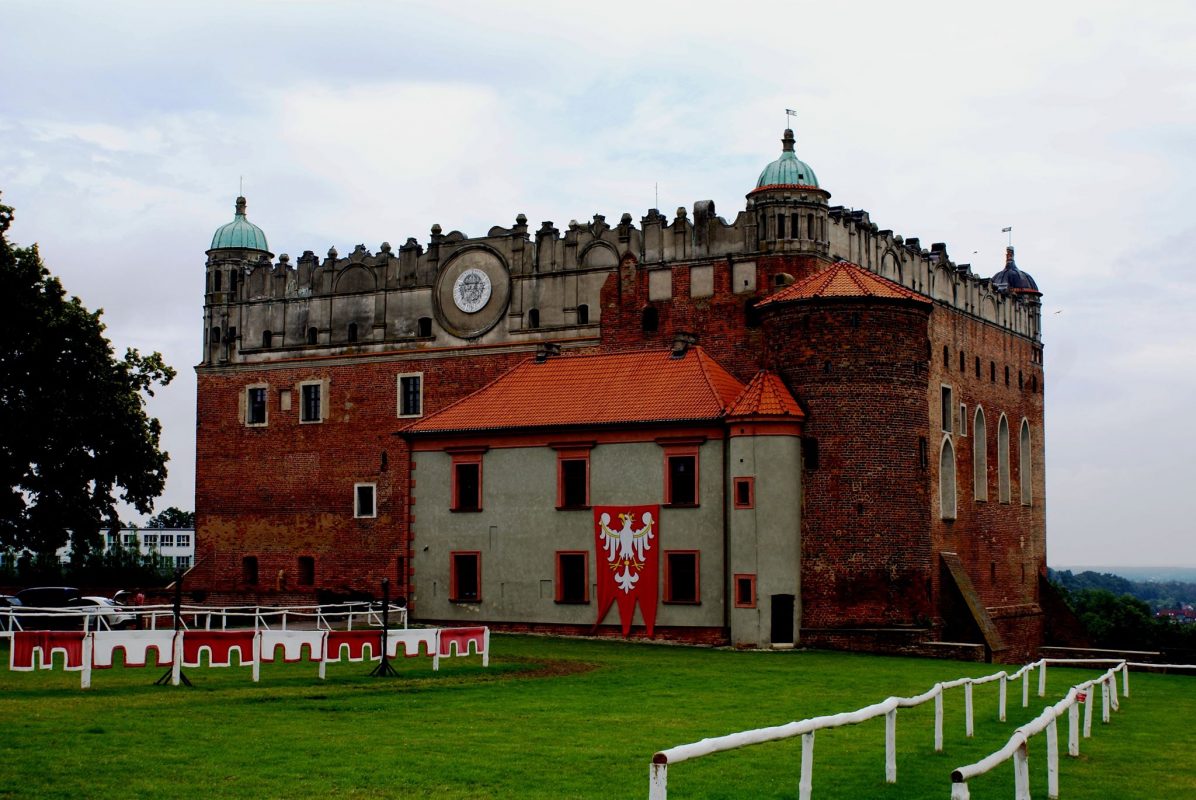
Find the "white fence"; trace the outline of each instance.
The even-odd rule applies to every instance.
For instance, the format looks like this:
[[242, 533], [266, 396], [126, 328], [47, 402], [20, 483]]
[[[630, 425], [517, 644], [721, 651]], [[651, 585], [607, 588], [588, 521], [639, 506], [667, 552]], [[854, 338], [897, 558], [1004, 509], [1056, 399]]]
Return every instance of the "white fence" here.
[[[219, 607], [184, 605], [180, 606], [180, 625], [181, 629], [225, 630], [249, 627], [260, 630], [287, 630], [291, 625], [329, 631], [341, 625], [352, 631], [355, 625], [382, 626], [383, 609], [380, 603], [353, 602], [340, 604], [284, 607], [238, 606]], [[16, 631], [77, 626], [85, 630], [111, 630], [123, 618], [131, 617], [138, 627], [148, 630], [174, 629], [173, 604], [132, 606], [87, 606], [44, 608], [25, 606], [0, 608], [0, 637], [10, 637]], [[392, 603], [388, 610], [391, 620], [407, 628], [407, 609]]]
[[[1121, 672], [1124, 696], [1129, 697], [1129, 667], [1160, 667], [1173, 665], [1132, 664], [1114, 659], [1040, 659], [1010, 673], [1002, 671], [978, 678], [964, 678], [937, 683], [928, 692], [912, 697], [893, 697], [849, 713], [815, 717], [782, 725], [734, 733], [660, 751], [654, 754], [650, 768], [649, 800], [667, 800], [668, 766], [692, 759], [755, 744], [801, 736], [801, 762], [798, 793], [800, 800], [810, 800], [812, 793], [813, 750], [816, 732], [885, 717], [885, 778], [888, 783], [896, 783], [896, 718], [898, 709], [915, 707], [933, 700], [935, 704], [934, 748], [937, 753], [943, 750], [943, 700], [945, 689], [964, 687], [965, 736], [974, 736], [973, 686], [999, 682], [998, 716], [1001, 722], [1006, 720], [1007, 682], [1022, 678], [1022, 707], [1029, 707], [1031, 673], [1038, 668], [1038, 697], [1046, 696], [1048, 663], [1054, 665], [1088, 666], [1116, 664], [1100, 677], [1071, 687], [1066, 697], [1017, 730], [1004, 748], [976, 763], [953, 771], [951, 800], [968, 800], [967, 780], [988, 771], [1007, 760], [1014, 759], [1016, 800], [1030, 799], [1026, 741], [1046, 729], [1048, 748], [1048, 781], [1050, 798], [1058, 797], [1058, 747], [1056, 719], [1068, 711], [1070, 724], [1068, 751], [1073, 757], [1079, 754], [1079, 703], [1086, 701], [1083, 736], [1091, 736], [1092, 687], [1099, 684], [1102, 694], [1102, 721], [1109, 722], [1110, 709], [1118, 709], [1116, 674]], [[1196, 669], [1196, 665], [1174, 665], [1180, 669]]]

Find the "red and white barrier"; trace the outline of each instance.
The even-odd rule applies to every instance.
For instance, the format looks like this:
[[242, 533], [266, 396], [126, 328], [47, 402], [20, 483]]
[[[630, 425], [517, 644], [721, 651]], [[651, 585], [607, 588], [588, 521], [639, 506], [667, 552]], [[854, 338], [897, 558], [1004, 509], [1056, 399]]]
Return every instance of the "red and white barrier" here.
[[[181, 667], [230, 667], [234, 665], [251, 667], [254, 682], [260, 681], [260, 664], [276, 662], [280, 647], [283, 662], [317, 661], [321, 680], [326, 677], [326, 663], [344, 660], [355, 662], [382, 660], [383, 634], [382, 630], [188, 630], [85, 631], [14, 631], [8, 667], [16, 671], [31, 671], [37, 668], [53, 669], [55, 653], [62, 653], [64, 669], [81, 672], [81, 688], [90, 688], [92, 668], [113, 668], [117, 651], [122, 652], [124, 667], [171, 666], [171, 684], [181, 683]], [[484, 666], [489, 666], [489, 630], [485, 627], [453, 629], [392, 629], [385, 632], [387, 658], [396, 658], [401, 650], [405, 657], [430, 657], [436, 670], [442, 657], [480, 655]]]

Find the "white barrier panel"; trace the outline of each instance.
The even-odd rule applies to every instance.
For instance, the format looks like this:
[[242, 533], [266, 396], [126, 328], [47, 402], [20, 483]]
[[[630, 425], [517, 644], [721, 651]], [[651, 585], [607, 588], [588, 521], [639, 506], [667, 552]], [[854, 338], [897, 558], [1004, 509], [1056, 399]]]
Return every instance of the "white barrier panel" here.
[[[168, 666], [173, 663], [173, 631], [134, 631], [97, 631], [93, 633], [94, 651], [92, 666], [96, 668], [109, 668], [113, 666], [115, 652], [120, 649], [124, 655], [123, 663], [125, 667]], [[154, 651], [154, 662], [150, 663], [150, 651]]]

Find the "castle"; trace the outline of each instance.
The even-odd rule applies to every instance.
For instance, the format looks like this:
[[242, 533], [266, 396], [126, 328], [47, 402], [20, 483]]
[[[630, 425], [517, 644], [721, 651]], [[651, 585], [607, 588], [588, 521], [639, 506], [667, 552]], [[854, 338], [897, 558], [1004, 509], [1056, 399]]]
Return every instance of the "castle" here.
[[760, 647], [807, 645], [1021, 660], [1044, 640], [1045, 506], [1041, 307], [1037, 285], [1014, 261], [1012, 248], [990, 279], [952, 261], [945, 247], [879, 229], [866, 212], [833, 205], [786, 129], [780, 156], [766, 166], [730, 224], [705, 200], [669, 219], [653, 208], [644, 217], [529, 228], [525, 215], [474, 238], [433, 224], [428, 242], [298, 257], [274, 256], [238, 197], [234, 220], [217, 230], [207, 253], [203, 361], [198, 367], [196, 504], [198, 552], [188, 588], [255, 601], [379, 593], [384, 577], [417, 621], [477, 621], [512, 630], [618, 633], [618, 620], [597, 605], [607, 564], [594, 536], [598, 509], [623, 505], [654, 508], [659, 564], [648, 577], [653, 610], [641, 603], [630, 631], [680, 640]]

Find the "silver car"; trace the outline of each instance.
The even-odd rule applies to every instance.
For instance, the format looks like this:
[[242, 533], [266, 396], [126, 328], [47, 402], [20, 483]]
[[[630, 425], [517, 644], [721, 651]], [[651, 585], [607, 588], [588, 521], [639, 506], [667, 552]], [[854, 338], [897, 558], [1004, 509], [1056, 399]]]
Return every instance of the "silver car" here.
[[[136, 621], [135, 615], [123, 606], [119, 605], [111, 599], [98, 596], [82, 596], [75, 605], [90, 616], [88, 628], [93, 630], [98, 629], [115, 629], [133, 627]], [[98, 624], [101, 616], [105, 624]]]

